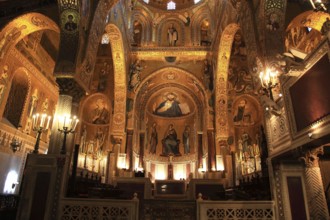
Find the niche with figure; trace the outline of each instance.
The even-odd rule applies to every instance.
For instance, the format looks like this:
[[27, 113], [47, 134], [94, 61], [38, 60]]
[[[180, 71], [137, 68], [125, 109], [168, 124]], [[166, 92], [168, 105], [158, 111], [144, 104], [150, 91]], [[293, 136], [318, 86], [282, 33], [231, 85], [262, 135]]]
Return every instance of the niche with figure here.
[[207, 46], [211, 45], [210, 32], [209, 34], [210, 30], [210, 23], [208, 19], [204, 19], [201, 24], [200, 31], [200, 45], [203, 46]]
[[182, 28], [184, 25], [176, 21], [168, 21], [167, 23], [163, 24], [160, 30], [159, 35], [159, 44], [162, 46], [174, 47], [177, 46], [182, 46], [184, 41], [184, 33]]
[[260, 139], [261, 137], [260, 130], [261, 120], [260, 107], [255, 99], [251, 96], [243, 95], [235, 99], [233, 103], [232, 114], [233, 120], [232, 120], [235, 138], [235, 142], [236, 162], [238, 173], [238, 177], [255, 172], [260, 171], [261, 169], [260, 159], [261, 151]]
[[141, 46], [142, 38], [142, 25], [139, 21], [135, 20], [133, 24], [133, 41], [132, 46]]
[[108, 99], [104, 94], [96, 93], [85, 100], [83, 104], [82, 114], [82, 118], [80, 136], [80, 148], [78, 162], [78, 167], [94, 172], [98, 173], [100, 176], [104, 176], [105, 174], [106, 163], [104, 162], [105, 154], [108, 149], [109, 145], [110, 115], [111, 110], [110, 103]]

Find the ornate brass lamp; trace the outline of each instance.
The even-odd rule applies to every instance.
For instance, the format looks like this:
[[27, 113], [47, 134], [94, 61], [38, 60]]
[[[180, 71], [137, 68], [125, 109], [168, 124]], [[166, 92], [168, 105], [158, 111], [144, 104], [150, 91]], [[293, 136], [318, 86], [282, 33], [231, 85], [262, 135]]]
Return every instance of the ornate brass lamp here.
[[[40, 140], [42, 132], [44, 132], [48, 130], [50, 124], [51, 116], [49, 116], [46, 114], [41, 114], [41, 116], [38, 112], [38, 114], [33, 115], [33, 121], [32, 125], [33, 127], [33, 131], [37, 132], [36, 143], [34, 147], [34, 149], [33, 153], [38, 154]], [[47, 119], [47, 124], [46, 122]]]
[[259, 76], [261, 83], [262, 86], [266, 92], [266, 93], [272, 101], [274, 101], [272, 89], [276, 87], [278, 84], [277, 80], [278, 72], [267, 68], [265, 72], [260, 72]]
[[75, 115], [72, 119], [70, 115], [63, 115], [65, 116], [60, 116], [58, 119], [58, 131], [64, 134], [63, 142], [60, 153], [63, 154], [67, 153], [66, 152], [66, 142], [67, 134], [72, 133], [74, 133], [77, 125], [79, 121], [79, 120]]

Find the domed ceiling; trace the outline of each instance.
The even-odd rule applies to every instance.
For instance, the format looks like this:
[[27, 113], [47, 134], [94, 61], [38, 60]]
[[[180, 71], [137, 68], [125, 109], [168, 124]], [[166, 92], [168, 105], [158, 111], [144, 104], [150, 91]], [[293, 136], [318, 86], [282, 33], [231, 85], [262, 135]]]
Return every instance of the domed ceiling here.
[[[201, 3], [206, 0], [138, 0], [141, 2], [146, 5], [153, 7], [157, 9], [166, 10], [178, 10], [189, 9], [194, 6]], [[174, 6], [174, 8], [171, 7]], [[170, 7], [170, 9], [167, 8]]]

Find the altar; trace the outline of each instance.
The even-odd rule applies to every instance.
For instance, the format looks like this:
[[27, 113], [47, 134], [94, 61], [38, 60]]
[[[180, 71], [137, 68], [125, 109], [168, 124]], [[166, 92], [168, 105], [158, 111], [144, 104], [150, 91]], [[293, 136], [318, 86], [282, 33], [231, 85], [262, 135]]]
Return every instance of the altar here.
[[167, 198], [165, 199], [172, 198], [186, 198], [186, 181], [182, 180], [156, 180], [154, 186], [154, 197], [157, 198]]

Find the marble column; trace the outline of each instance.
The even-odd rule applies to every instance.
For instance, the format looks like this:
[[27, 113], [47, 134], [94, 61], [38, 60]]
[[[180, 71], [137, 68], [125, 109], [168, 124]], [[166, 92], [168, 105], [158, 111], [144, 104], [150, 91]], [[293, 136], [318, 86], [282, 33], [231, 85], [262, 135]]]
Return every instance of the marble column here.
[[323, 153], [323, 147], [319, 147], [307, 151], [302, 158], [305, 163], [305, 171], [306, 187], [308, 204], [310, 219], [317, 220], [323, 220], [329, 218], [329, 214], [326, 201], [322, 179], [321, 173], [318, 161], [319, 161], [318, 155]]
[[119, 176], [118, 162], [118, 158], [120, 151], [122, 142], [122, 138], [120, 137], [113, 137], [113, 153], [113, 157], [114, 157], [112, 161], [114, 162], [112, 164], [111, 162], [110, 172], [112, 175], [112, 177], [116, 177]]
[[208, 143], [208, 170], [211, 171], [215, 171], [216, 169], [215, 156], [216, 158], [215, 153], [214, 136], [214, 132], [213, 130], [209, 130], [207, 131]]
[[145, 133], [140, 133], [140, 137], [139, 148], [140, 149], [139, 152], [139, 166], [140, 168], [144, 168], [143, 164], [144, 158], [144, 145]]
[[132, 157], [133, 157], [132, 153], [133, 141], [133, 130], [127, 130], [126, 145], [125, 154], [126, 152], [126, 166], [130, 172], [131, 171], [133, 170], [133, 161]]
[[198, 168], [203, 168], [203, 134], [204, 133], [200, 132], [198, 134], [198, 147], [197, 145], [198, 149], [198, 163], [197, 168], [200, 169]]

